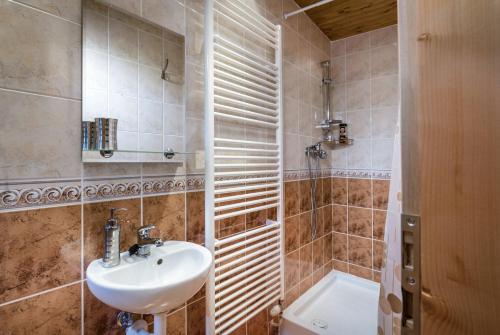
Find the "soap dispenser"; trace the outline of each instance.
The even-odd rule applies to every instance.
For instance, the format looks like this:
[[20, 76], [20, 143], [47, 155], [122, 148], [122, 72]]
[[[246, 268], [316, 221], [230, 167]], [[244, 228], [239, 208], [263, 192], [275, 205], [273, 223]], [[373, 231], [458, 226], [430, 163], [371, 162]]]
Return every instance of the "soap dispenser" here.
[[107, 268], [116, 266], [120, 264], [120, 232], [121, 228], [115, 215], [116, 211], [126, 211], [126, 208], [111, 208], [110, 213], [110, 217], [107, 221], [104, 227], [104, 245], [103, 266]]

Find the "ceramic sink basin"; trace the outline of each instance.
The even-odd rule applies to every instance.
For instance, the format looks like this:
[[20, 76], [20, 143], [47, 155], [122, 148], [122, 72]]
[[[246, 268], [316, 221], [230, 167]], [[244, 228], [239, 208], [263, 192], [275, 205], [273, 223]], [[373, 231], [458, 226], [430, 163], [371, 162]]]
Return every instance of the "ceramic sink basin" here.
[[86, 272], [87, 276], [87, 283], [91, 292], [101, 301], [119, 310], [142, 314], [156, 314], [165, 312], [179, 306], [195, 294], [205, 283], [212, 261], [212, 256], [208, 249], [193, 243], [177, 241], [168, 241], [161, 247], [151, 247], [151, 255], [145, 258], [138, 256], [129, 256], [128, 252], [122, 253], [120, 265], [110, 268], [102, 267], [102, 259], [95, 260], [89, 264]]

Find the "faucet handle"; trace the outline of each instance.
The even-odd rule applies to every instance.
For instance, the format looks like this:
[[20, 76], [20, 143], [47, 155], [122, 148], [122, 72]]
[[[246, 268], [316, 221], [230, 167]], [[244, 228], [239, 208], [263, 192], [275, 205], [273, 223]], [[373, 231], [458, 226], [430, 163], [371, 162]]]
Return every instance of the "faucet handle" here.
[[155, 225], [149, 225], [142, 227], [137, 230], [138, 237], [141, 239], [146, 239], [150, 238], [150, 231], [156, 228]]

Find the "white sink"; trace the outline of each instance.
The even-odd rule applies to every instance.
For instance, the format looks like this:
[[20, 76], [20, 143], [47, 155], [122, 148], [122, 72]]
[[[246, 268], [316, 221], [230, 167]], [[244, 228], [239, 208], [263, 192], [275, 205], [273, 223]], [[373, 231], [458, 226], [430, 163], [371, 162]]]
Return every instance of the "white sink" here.
[[177, 307], [194, 295], [205, 283], [212, 261], [212, 256], [208, 249], [194, 243], [177, 241], [169, 241], [160, 247], [151, 247], [151, 255], [146, 258], [138, 256], [129, 256], [128, 252], [122, 253], [120, 265], [110, 268], [102, 267], [102, 259], [94, 260], [87, 268], [87, 283], [92, 293], [101, 301], [119, 310], [141, 314], [160, 314]]

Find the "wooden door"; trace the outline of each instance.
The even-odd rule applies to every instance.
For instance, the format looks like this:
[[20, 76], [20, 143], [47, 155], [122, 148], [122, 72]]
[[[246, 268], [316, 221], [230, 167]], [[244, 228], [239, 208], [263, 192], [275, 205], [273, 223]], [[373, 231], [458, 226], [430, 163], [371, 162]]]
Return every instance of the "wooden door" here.
[[420, 259], [421, 270], [420, 281], [420, 335], [500, 334], [500, 0], [400, 0], [399, 13], [401, 39], [402, 120], [403, 209], [405, 213], [421, 215]]

